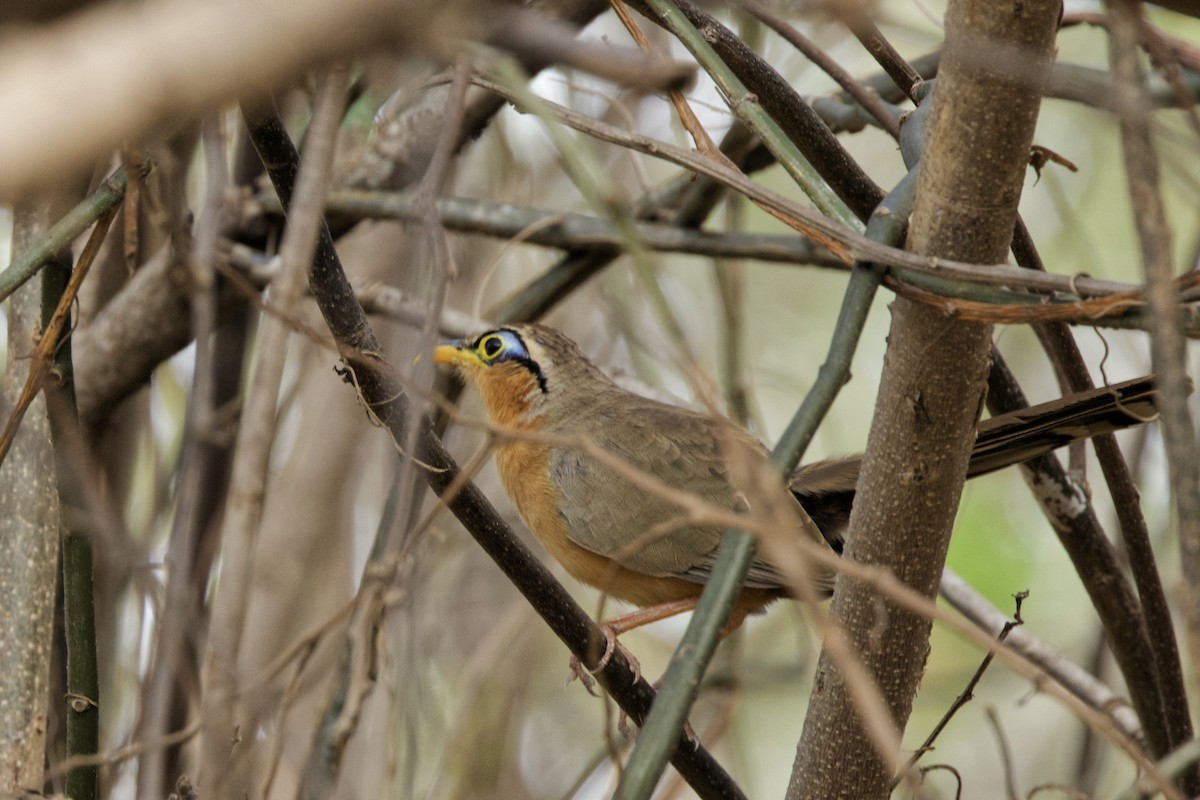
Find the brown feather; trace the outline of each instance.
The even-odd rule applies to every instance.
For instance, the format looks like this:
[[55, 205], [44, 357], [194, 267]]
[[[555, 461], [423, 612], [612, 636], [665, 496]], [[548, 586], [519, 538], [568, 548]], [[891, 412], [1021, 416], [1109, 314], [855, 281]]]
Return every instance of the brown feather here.
[[[711, 572], [721, 528], [684, 522], [629, 552], [647, 532], [679, 517], [679, 508], [663, 497], [639, 488], [580, 449], [507, 438], [496, 447], [495, 460], [505, 488], [534, 535], [574, 577], [631, 603], [648, 606], [697, 597]], [[507, 326], [522, 339], [529, 357], [525, 361], [464, 359], [460, 366], [479, 389], [492, 423], [504, 427], [571, 437], [584, 436], [671, 487], [685, 490], [727, 510], [736, 509], [736, 493], [729, 482], [721, 438], [732, 436], [742, 449], [765, 457], [766, 450], [749, 433], [727, 422], [637, 396], [620, 388], [590, 362], [569, 338], [540, 324]], [[982, 424], [971, 473], [990, 471], [1087, 436], [1126, 427], [1153, 413], [1153, 386], [1147, 378], [1005, 416]], [[797, 535], [816, 531], [798, 510], [804, 508], [825, 540], [839, 551], [853, 501], [861, 458], [848, 458], [810, 464], [795, 471], [789, 485], [797, 501]], [[770, 564], [758, 558], [753, 565], [733, 616], [736, 621], [785, 593], [781, 578]], [[829, 590], [829, 574], [825, 574], [820, 589]]]

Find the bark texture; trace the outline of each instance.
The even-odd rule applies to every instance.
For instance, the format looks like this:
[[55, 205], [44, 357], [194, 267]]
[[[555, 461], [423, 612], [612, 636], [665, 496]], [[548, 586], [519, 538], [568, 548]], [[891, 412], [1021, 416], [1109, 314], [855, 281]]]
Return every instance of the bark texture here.
[[[908, 245], [915, 252], [979, 263], [1003, 262], [1010, 243], [1044, 81], [1050, 65], [1060, 8], [1056, 0], [1002, 2], [959, 0], [950, 4], [946, 21], [946, 46], [921, 168]], [[900, 298], [893, 304], [889, 346], [851, 525], [846, 557], [888, 567], [907, 584], [932, 598], [937, 591], [985, 388], [991, 332], [988, 326], [958, 321]], [[881, 753], [863, 729], [859, 708], [827, 650], [822, 654], [788, 792], [788, 798], [888, 797], [898, 752]], [[869, 588], [839, 576], [831, 611], [881, 688], [898, 741], [906, 725], [928, 654], [930, 622], [894, 607]]]
[[[59, 508], [53, 451], [44, 397], [40, 395], [31, 403], [0, 470], [0, 540], [5, 554], [0, 560], [0, 664], [5, 665], [0, 671], [0, 796], [20, 795], [23, 789], [41, 791], [44, 766], [48, 685], [59, 538]], [[30, 367], [29, 356], [40, 328], [41, 276], [37, 276], [14, 294], [7, 310], [9, 353], [0, 417], [6, 421], [25, 383]], [[13, 251], [18, 254], [46, 230], [46, 211], [19, 208], [14, 220]]]

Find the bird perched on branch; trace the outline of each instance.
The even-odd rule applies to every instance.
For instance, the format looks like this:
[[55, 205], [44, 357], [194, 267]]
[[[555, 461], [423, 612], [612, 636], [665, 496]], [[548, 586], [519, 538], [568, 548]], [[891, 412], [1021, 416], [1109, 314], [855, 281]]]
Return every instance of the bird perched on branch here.
[[[614, 383], [563, 334], [544, 325], [522, 324], [495, 328], [470, 339], [442, 343], [435, 350], [436, 363], [455, 366], [479, 391], [491, 424], [510, 432], [495, 447], [494, 456], [502, 483], [532, 533], [572, 576], [642, 609], [605, 623], [608, 659], [619, 633], [694, 608], [710, 575], [725, 525], [691, 521], [682, 514], [678, 490], [732, 513], [740, 509], [740, 495], [730, 477], [730, 453], [749, 452], [765, 460], [767, 449], [746, 430], [722, 418], [704, 415], [633, 394]], [[979, 429], [967, 476], [972, 477], [1015, 464], [1076, 441], [1145, 422], [1156, 415], [1152, 380], [1141, 378], [984, 421]], [[795, 535], [841, 552], [862, 457], [815, 462], [795, 470], [788, 487], [795, 502]], [[789, 593], [781, 573], [760, 556], [752, 564], [726, 630], [738, 627], [746, 616]], [[832, 589], [832, 571], [813, 569], [814, 590], [823, 594]], [[622, 460], [637, 474], [599, 453], [595, 447]], [[636, 480], [639, 472], [655, 480]]]

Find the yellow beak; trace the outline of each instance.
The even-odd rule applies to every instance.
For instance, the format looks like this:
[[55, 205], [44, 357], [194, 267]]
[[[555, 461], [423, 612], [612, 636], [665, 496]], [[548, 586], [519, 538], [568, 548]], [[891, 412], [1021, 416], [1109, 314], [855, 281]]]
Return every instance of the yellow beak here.
[[482, 366], [482, 362], [474, 352], [463, 348], [462, 342], [447, 342], [437, 345], [434, 352], [434, 360], [436, 364], [459, 366]]

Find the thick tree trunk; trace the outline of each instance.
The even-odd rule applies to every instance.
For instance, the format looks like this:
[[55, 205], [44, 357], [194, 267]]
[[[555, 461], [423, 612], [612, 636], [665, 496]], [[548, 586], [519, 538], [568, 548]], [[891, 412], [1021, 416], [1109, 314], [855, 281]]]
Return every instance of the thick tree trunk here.
[[[1014, 2], [959, 0], [948, 8], [945, 54], [936, 91], [909, 238], [909, 250], [983, 264], [1004, 262], [1011, 237], [1045, 77], [1050, 66], [1060, 9], [1057, 0]], [[861, 562], [885, 565], [907, 584], [932, 598], [941, 575], [979, 411], [984, 397], [990, 339], [989, 326], [957, 322], [935, 310], [900, 298], [895, 302], [887, 355], [845, 555]], [[787, 796], [791, 798], [887, 798], [899, 752], [880, 753], [859, 721], [859, 707], [827, 651], [821, 658]], [[831, 610], [882, 690], [898, 740], [904, 729], [928, 654], [930, 622], [893, 606], [869, 588], [839, 576]]]
[[[0, 542], [5, 550], [0, 562], [0, 664], [5, 665], [0, 671], [0, 796], [20, 795], [22, 790], [41, 790], [45, 753], [46, 722], [60, 517], [52, 444], [44, 396], [38, 395], [28, 409], [0, 469]], [[0, 418], [7, 422], [30, 371], [29, 357], [41, 327], [41, 276], [36, 276], [14, 294], [7, 310], [9, 353]], [[14, 220], [13, 253], [21, 253], [46, 230], [48, 211], [28, 203], [18, 209]]]

